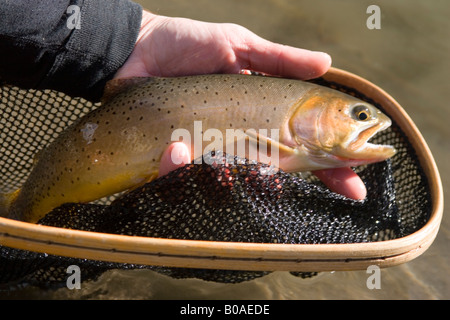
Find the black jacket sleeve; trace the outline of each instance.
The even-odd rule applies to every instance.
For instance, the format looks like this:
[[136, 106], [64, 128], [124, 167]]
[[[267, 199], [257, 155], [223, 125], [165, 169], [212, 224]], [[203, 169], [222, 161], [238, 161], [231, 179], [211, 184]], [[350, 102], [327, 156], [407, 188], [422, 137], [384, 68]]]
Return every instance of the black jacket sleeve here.
[[0, 0], [0, 80], [23, 88], [52, 89], [64, 92], [72, 96], [80, 96], [92, 101], [98, 101], [101, 97], [104, 85], [124, 63], [132, 51], [138, 35], [142, 16], [141, 6], [128, 0], [16, 0]]

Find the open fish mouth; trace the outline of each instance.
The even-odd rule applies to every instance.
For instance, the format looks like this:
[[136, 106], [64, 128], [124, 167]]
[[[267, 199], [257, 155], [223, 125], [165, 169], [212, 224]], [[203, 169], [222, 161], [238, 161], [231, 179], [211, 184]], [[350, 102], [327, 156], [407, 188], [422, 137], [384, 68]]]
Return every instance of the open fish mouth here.
[[395, 148], [390, 145], [381, 144], [377, 144], [369, 142], [376, 134], [389, 128], [392, 122], [389, 120], [367, 129], [361, 132], [358, 136], [355, 146], [359, 146], [359, 148], [357, 147], [354, 154], [356, 159], [364, 158], [368, 160], [372, 159], [376, 161], [384, 160], [393, 156], [396, 152]]
[[364, 128], [347, 143], [337, 150], [335, 157], [350, 166], [355, 166], [377, 162], [385, 160], [395, 155], [396, 151], [394, 147], [390, 145], [376, 144], [369, 141], [378, 133], [385, 130], [390, 127], [391, 123], [390, 119], [385, 119], [387, 120], [371, 126]]

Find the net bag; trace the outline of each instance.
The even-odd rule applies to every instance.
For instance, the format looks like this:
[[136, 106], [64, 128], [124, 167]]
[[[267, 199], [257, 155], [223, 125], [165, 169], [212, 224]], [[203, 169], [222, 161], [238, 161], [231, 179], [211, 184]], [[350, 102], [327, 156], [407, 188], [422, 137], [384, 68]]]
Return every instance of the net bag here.
[[[383, 92], [366, 81], [340, 70], [332, 69], [329, 73], [314, 82], [340, 90], [373, 104], [392, 118], [393, 125], [373, 138], [375, 143], [394, 145], [398, 152], [392, 159], [355, 169], [367, 186], [367, 198], [363, 201], [352, 200], [332, 192], [311, 174], [289, 174], [280, 170], [267, 175], [260, 172], [271, 169], [263, 164], [236, 158], [223, 164], [207, 164], [214, 162], [207, 158], [199, 164], [190, 164], [126, 194], [87, 204], [64, 204], [45, 216], [37, 225], [0, 218], [0, 286], [27, 284], [56, 287], [66, 285], [68, 265], [77, 265], [82, 272], [83, 280], [94, 279], [107, 270], [148, 268], [175, 278], [198, 278], [210, 281], [234, 283], [254, 279], [276, 270], [292, 271], [295, 276], [308, 277], [325, 270], [356, 270], [375, 264], [385, 267], [409, 261], [420, 254], [431, 244], [438, 230], [442, 212], [442, 188], [434, 161], [424, 141], [404, 111]], [[32, 166], [34, 153], [51, 141], [69, 124], [97, 106], [81, 99], [74, 99], [57, 92], [47, 91], [23, 90], [9, 86], [0, 88], [1, 165], [1, 193], [20, 188]], [[203, 157], [232, 157], [219, 152]]]

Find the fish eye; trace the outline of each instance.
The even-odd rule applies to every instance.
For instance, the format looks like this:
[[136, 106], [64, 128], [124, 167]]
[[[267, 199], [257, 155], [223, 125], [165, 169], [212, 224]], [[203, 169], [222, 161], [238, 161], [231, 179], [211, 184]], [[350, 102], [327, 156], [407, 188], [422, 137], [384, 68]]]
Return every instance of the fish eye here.
[[366, 121], [371, 119], [372, 118], [370, 110], [367, 106], [361, 105], [356, 105], [352, 110], [352, 116], [355, 120], [362, 121]]

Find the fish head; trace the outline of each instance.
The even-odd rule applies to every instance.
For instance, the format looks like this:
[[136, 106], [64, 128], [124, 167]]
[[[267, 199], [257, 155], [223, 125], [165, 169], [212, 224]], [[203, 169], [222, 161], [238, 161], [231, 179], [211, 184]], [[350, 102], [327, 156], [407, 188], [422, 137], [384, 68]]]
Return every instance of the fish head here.
[[388, 128], [391, 124], [391, 120], [373, 105], [341, 92], [327, 88], [326, 90], [318, 90], [298, 105], [288, 123], [290, 133], [295, 151], [307, 156], [309, 169], [314, 170], [327, 168], [350, 167], [382, 161], [393, 156], [396, 151], [393, 146], [369, 143], [369, 140], [377, 133]]

